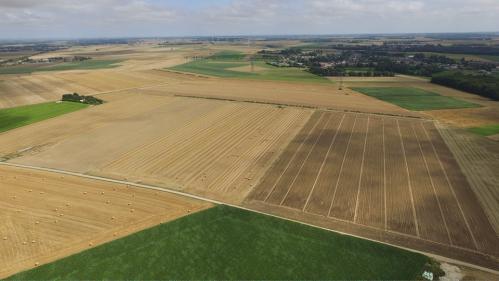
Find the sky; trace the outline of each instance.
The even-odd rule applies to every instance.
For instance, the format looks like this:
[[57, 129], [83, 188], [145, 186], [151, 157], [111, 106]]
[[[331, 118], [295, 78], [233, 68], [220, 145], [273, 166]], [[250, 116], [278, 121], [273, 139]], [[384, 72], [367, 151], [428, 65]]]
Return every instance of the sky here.
[[88, 38], [119, 37], [195, 36], [251, 35], [333, 34], [402, 33], [463, 32], [499, 32], [499, 0], [0, 0], [0, 39]]

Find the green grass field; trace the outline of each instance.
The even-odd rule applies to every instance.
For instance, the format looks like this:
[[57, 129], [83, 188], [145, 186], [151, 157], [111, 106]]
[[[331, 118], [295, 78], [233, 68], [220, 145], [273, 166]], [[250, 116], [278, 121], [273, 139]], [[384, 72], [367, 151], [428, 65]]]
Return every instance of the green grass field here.
[[222, 51], [208, 58], [194, 61], [181, 65], [170, 68], [172, 70], [226, 78], [252, 79], [263, 80], [270, 80], [296, 82], [333, 83], [324, 77], [317, 76], [299, 68], [277, 67], [271, 66], [260, 60], [254, 61], [254, 65], [257, 70], [253, 72], [249, 71], [242, 71], [232, 70], [231, 68], [250, 66], [250, 62], [246, 61], [243, 53], [231, 51]]
[[32, 270], [12, 276], [9, 280], [161, 280], [169, 279], [191, 280], [277, 280], [359, 279], [380, 280], [409, 280], [418, 277], [429, 260], [426, 256], [377, 243], [338, 234], [279, 219], [225, 206], [219, 206], [129, 236]]
[[49, 103], [45, 103], [25, 106], [13, 108], [3, 109], [0, 110], [0, 133], [16, 128], [24, 126], [61, 115], [78, 110], [83, 109], [89, 105], [79, 103], [69, 102], [61, 102], [59, 103], [51, 102]]
[[4, 67], [0, 67], [0, 75], [3, 74], [28, 74], [34, 72], [43, 67], [40, 65], [22, 65], [20, 66], [14, 66]]
[[478, 105], [457, 99], [450, 97], [442, 96], [436, 93], [426, 91], [418, 88], [380, 87], [373, 87], [371, 88], [352, 88], [353, 90], [399, 106], [408, 110], [421, 111], [429, 110], [465, 108], [480, 107]]
[[494, 135], [499, 134], [499, 124], [493, 124], [495, 125], [490, 125], [479, 127], [469, 128], [468, 130], [476, 134], [484, 136], [490, 136]]
[[26, 65], [10, 67], [0, 67], [0, 74], [26, 74], [35, 72], [46, 71], [53, 71], [76, 70], [104, 69], [110, 68], [114, 68], [118, 66], [117, 64], [122, 60], [87, 60], [83, 61], [63, 63], [55, 65], [48, 66], [42, 65]]

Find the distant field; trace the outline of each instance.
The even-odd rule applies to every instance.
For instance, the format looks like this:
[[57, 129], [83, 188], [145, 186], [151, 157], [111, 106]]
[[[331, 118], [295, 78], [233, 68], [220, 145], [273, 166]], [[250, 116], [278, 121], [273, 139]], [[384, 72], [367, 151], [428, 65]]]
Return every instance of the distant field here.
[[63, 102], [59, 103], [51, 102], [52, 103], [47, 103], [31, 105], [19, 107], [0, 110], [0, 133], [16, 128], [51, 118], [87, 107], [88, 105], [70, 102]]
[[476, 134], [484, 136], [489, 136], [497, 134], [499, 134], [499, 124], [495, 124], [493, 125], [478, 127], [471, 128], [468, 130]]
[[67, 280], [76, 279], [105, 280], [138, 279], [145, 280], [176, 279], [210, 280], [223, 279], [265, 280], [329, 279], [410, 280], [418, 278], [429, 259], [422, 255], [361, 239], [345, 236], [271, 217], [224, 206], [218, 206], [132, 235], [38, 268], [13, 276], [10, 280]]
[[428, 110], [451, 109], [479, 107], [478, 105], [450, 97], [442, 96], [436, 93], [431, 92], [416, 88], [394, 87], [380, 87], [360, 88], [354, 87], [353, 90], [399, 106], [408, 110], [421, 111]]
[[84, 60], [86, 61], [77, 62], [73, 62], [60, 64], [53, 66], [41, 69], [38, 71], [62, 71], [66, 70], [89, 69], [95, 69], [114, 68], [118, 66], [117, 64], [122, 61], [120, 60]]
[[45, 65], [26, 65], [10, 67], [4, 67], [0, 68], [0, 74], [24, 74], [43, 71], [57, 71], [85, 69], [97, 69], [114, 68], [118, 66], [117, 64], [122, 60], [85, 60], [87, 61], [65, 63], [54, 65], [47, 66]]
[[298, 68], [281, 68], [268, 65], [262, 61], [255, 61], [252, 70], [250, 62], [244, 60], [245, 55], [238, 52], [224, 51], [216, 54], [206, 59], [201, 60], [197, 60], [181, 65], [170, 68], [172, 70], [194, 73], [205, 75], [228, 78], [254, 79], [265, 80], [291, 81], [300, 82], [308, 82], [331, 83], [328, 79], [314, 75]]

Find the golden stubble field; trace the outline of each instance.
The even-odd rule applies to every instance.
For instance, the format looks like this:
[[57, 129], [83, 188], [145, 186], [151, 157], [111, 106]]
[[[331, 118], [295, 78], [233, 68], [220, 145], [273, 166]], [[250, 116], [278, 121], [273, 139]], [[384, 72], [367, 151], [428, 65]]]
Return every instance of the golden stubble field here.
[[307, 120], [312, 111], [307, 109], [289, 108], [249, 103], [218, 101], [157, 95], [144, 90], [127, 93], [104, 95], [110, 102], [103, 105], [11, 131], [0, 135], [0, 154], [12, 162], [106, 176], [140, 182], [146, 182], [195, 193], [230, 202], [240, 202], [246, 195], [266, 168]]
[[29, 269], [96, 246], [147, 228], [211, 207], [210, 203], [195, 200], [180, 196], [133, 187], [127, 185], [100, 181], [71, 176], [1, 165], [0, 170], [0, 257], [0, 278], [6, 277], [19, 271]]

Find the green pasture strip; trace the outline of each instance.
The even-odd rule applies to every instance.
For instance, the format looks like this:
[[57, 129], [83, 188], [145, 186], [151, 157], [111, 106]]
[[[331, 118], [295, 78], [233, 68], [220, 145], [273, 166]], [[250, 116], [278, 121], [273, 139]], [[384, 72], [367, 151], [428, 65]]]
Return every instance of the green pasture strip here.
[[443, 109], [451, 109], [468, 108], [479, 107], [479, 105], [460, 100], [452, 97], [442, 96], [436, 93], [431, 92], [416, 88], [385, 87], [378, 87], [362, 88], [354, 87], [353, 90], [369, 96], [374, 97], [380, 100], [391, 103], [406, 109], [416, 111], [434, 110]]
[[490, 136], [494, 135], [499, 134], [499, 124], [493, 124], [495, 125], [490, 125], [479, 127], [470, 128], [468, 129], [469, 131], [479, 135], [486, 136]]
[[24, 126], [68, 113], [88, 107], [88, 105], [79, 103], [69, 102], [62, 102], [58, 103], [54, 102], [46, 103], [23, 106], [14, 108], [2, 109], [0, 111], [0, 133], [16, 128]]

